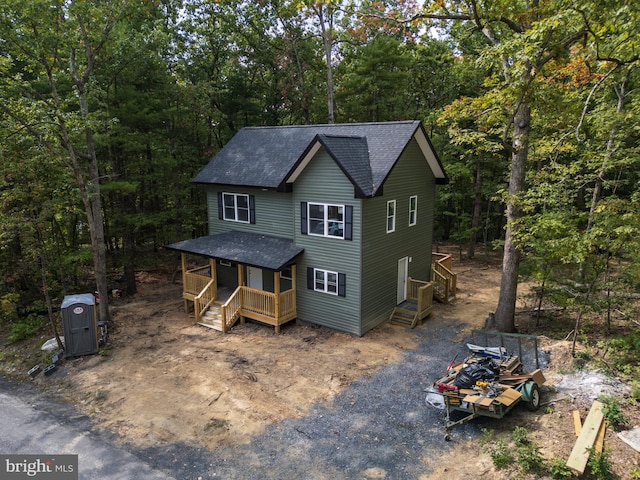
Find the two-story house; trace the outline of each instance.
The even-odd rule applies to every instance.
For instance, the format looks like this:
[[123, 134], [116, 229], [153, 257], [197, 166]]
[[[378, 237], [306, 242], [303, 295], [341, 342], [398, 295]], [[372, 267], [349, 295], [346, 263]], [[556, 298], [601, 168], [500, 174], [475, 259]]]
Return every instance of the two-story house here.
[[[209, 235], [166, 246], [182, 253], [185, 308], [193, 302], [197, 322], [225, 331], [238, 319], [250, 318], [275, 326], [297, 319], [360, 336], [387, 319], [396, 306], [411, 296], [431, 279], [431, 252], [436, 184], [446, 183], [447, 177], [420, 121], [397, 122], [244, 128], [233, 137], [192, 181], [205, 187], [207, 193]], [[194, 255], [208, 259], [206, 266], [189, 269], [188, 258]]]

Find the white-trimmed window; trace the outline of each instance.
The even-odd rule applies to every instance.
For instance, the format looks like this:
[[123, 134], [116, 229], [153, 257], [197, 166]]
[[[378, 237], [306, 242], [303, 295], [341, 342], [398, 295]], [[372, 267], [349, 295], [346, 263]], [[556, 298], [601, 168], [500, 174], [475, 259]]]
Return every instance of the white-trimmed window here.
[[344, 239], [350, 241], [353, 237], [353, 225], [354, 209], [353, 205], [343, 205], [322, 203], [300, 202], [300, 232], [304, 235], [310, 235]]
[[344, 238], [344, 232], [345, 220], [344, 216], [345, 206], [332, 204], [314, 203], [308, 202], [308, 231], [310, 235], [315, 235], [329, 237]]
[[317, 291], [331, 294], [336, 295], [338, 294], [338, 273], [325, 270], [318, 269], [314, 269], [314, 290]]
[[250, 223], [250, 215], [249, 194], [228, 193], [224, 192], [222, 193], [223, 207], [223, 219], [227, 221], [234, 221], [242, 223]]
[[309, 267], [307, 269], [307, 288], [319, 292], [325, 293], [342, 297], [346, 297], [346, 274], [328, 270]]
[[409, 197], [409, 226], [413, 226], [417, 224], [417, 215], [418, 199], [417, 195], [416, 195]]
[[389, 233], [394, 232], [396, 227], [396, 200], [391, 200], [387, 202], [386, 228], [386, 232]]

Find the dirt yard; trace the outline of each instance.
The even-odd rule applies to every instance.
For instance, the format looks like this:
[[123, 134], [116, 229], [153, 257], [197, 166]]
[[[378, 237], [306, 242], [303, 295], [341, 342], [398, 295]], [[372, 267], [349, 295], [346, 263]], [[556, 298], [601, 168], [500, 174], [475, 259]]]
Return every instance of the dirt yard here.
[[[248, 443], [268, 427], [284, 420], [305, 417], [314, 405], [327, 403], [355, 381], [369, 377], [383, 367], [400, 361], [404, 352], [415, 348], [419, 339], [413, 331], [385, 324], [359, 338], [317, 327], [288, 324], [277, 335], [271, 327], [250, 322], [234, 327], [229, 334], [223, 334], [194, 324], [193, 317], [184, 314], [180, 285], [171, 283], [167, 273], [141, 273], [139, 277], [139, 293], [134, 297], [113, 300], [112, 312], [116, 327], [110, 333], [106, 354], [68, 360], [59, 373], [57, 394], [72, 397], [80, 410], [91, 417], [100, 428], [113, 433], [125, 443], [141, 449], [177, 442], [193, 445], [210, 451]], [[579, 408], [584, 419], [593, 399], [593, 385], [578, 376], [573, 382], [574, 391], [568, 396], [548, 389], [542, 401], [548, 403], [536, 413], [515, 413], [494, 426], [497, 432], [510, 432], [515, 425], [526, 425], [547, 456], [570, 451], [575, 440], [570, 411]], [[482, 328], [488, 313], [496, 307], [500, 271], [497, 260], [458, 261], [455, 257], [454, 268], [458, 275], [458, 296], [454, 304], [437, 306], [428, 325], [456, 318], [465, 323], [465, 329], [459, 335], [461, 340], [474, 328]], [[488, 455], [480, 452], [475, 438], [462, 437], [450, 442], [439, 457], [426, 459], [424, 464], [432, 469], [427, 478], [510, 478], [512, 473], [496, 472]], [[557, 370], [568, 370], [571, 362], [568, 342], [543, 341], [543, 347], [551, 356], [551, 363], [545, 372], [551, 386], [564, 380]], [[620, 478], [629, 478], [631, 466], [640, 464], [639, 455], [616, 438], [615, 433], [609, 429], [606, 441]], [[38, 376], [33, 383], [52, 384], [51, 377]], [[469, 451], [474, 451], [473, 462], [459, 462], [460, 458], [469, 458]], [[371, 471], [369, 478], [386, 478]], [[434, 379], [425, 379], [425, 387]]]

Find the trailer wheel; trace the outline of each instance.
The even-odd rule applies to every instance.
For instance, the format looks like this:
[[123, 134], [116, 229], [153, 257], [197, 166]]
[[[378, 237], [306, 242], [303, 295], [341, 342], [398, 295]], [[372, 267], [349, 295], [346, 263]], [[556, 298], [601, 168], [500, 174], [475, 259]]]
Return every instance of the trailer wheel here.
[[532, 383], [529, 396], [529, 400], [526, 403], [526, 407], [531, 411], [537, 411], [540, 406], [540, 392], [537, 384]]
[[445, 433], [444, 438], [445, 441], [448, 442], [452, 439], [451, 438], [449, 433]]

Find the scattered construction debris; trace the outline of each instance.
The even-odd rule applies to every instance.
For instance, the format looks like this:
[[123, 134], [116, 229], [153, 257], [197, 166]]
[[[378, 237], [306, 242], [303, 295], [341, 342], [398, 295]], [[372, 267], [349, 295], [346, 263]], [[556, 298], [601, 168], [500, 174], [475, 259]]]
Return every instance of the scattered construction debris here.
[[[427, 396], [427, 403], [434, 404], [428, 399], [436, 392], [442, 396], [446, 411], [445, 440], [450, 440], [449, 431], [480, 416], [500, 419], [520, 402], [524, 401], [530, 410], [535, 411], [540, 407], [540, 396], [539, 387], [545, 383], [545, 378], [540, 368], [530, 373], [524, 373], [522, 364], [517, 356], [510, 355], [504, 348], [484, 347], [468, 344], [468, 348], [473, 353], [462, 362], [454, 365], [455, 357], [444, 376], [434, 383], [435, 390]], [[459, 420], [453, 421], [450, 414], [453, 410], [468, 414]]]

